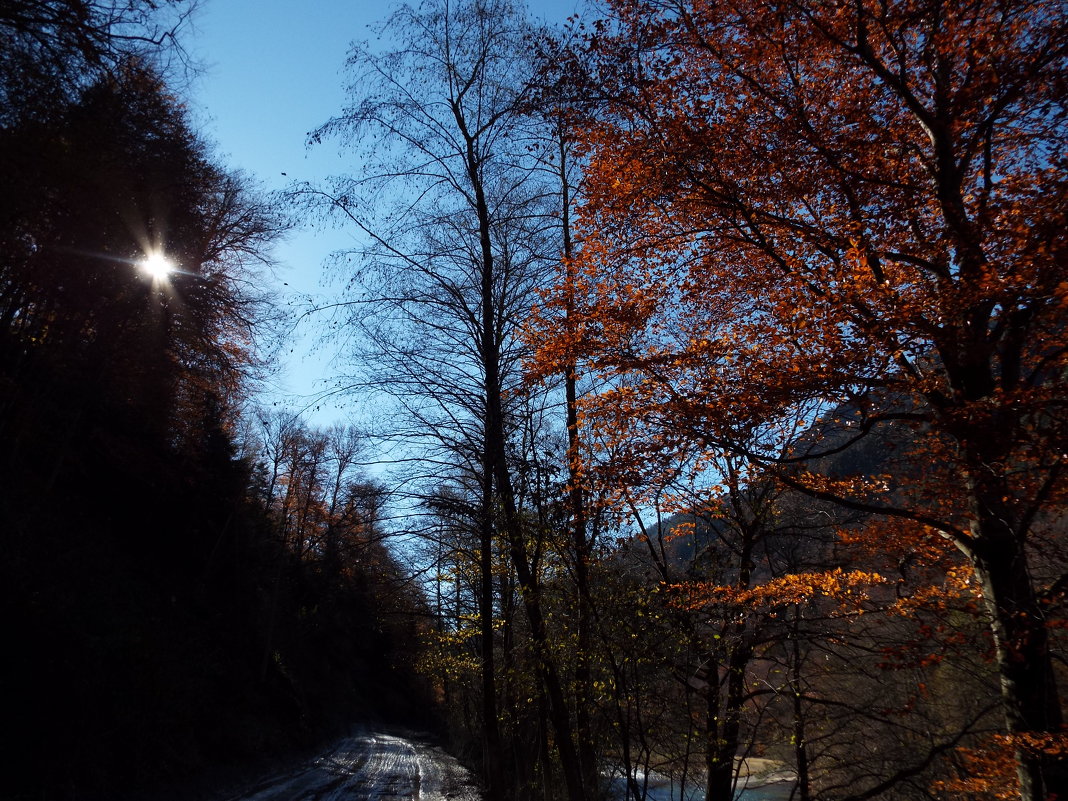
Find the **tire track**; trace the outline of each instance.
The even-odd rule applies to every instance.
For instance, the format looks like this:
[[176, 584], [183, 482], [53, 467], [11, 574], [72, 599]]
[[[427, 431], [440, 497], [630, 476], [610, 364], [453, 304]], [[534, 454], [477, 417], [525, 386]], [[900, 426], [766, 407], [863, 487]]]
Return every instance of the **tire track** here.
[[479, 801], [480, 795], [470, 774], [450, 755], [417, 737], [410, 738], [388, 733], [377, 732], [348, 737], [336, 744], [330, 751], [306, 766], [266, 778], [226, 801]]

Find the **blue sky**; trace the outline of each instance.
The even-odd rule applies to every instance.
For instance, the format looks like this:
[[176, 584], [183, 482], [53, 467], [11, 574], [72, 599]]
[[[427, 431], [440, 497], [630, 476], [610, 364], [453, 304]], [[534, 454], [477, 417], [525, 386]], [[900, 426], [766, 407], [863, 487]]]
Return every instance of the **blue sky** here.
[[[340, 153], [331, 142], [309, 150], [305, 146], [306, 133], [339, 112], [345, 101], [344, 62], [351, 42], [376, 38], [372, 26], [384, 19], [396, 4], [332, 0], [205, 0], [185, 38], [186, 48], [201, 70], [188, 91], [193, 121], [208, 140], [216, 144], [219, 161], [231, 169], [243, 171], [268, 190], [281, 189], [293, 181], [316, 181], [358, 168], [350, 155]], [[310, 419], [321, 425], [345, 416], [336, 403], [315, 403], [315, 397], [330, 385], [332, 351], [327, 347], [316, 347], [313, 330], [299, 330], [288, 350], [274, 395], [295, 410], [309, 405]], [[292, 297], [299, 293], [328, 297], [331, 288], [323, 281], [323, 263], [330, 253], [356, 244], [352, 231], [304, 228], [293, 233], [276, 251], [280, 289]], [[580, 0], [547, 0], [530, 4], [532, 16], [550, 23], [561, 23], [580, 6]]]
[[[187, 48], [201, 70], [191, 87], [190, 96], [194, 122], [207, 138], [215, 143], [219, 160], [229, 168], [243, 171], [266, 190], [280, 190], [293, 181], [314, 181], [352, 168], [335, 148], [324, 146], [309, 150], [305, 146], [306, 133], [338, 112], [345, 101], [343, 67], [350, 42], [372, 37], [368, 26], [377, 20], [377, 6], [342, 0], [295, 2], [291, 0], [207, 0], [200, 9], [186, 38]], [[331, 350], [316, 347], [314, 330], [307, 326], [297, 331], [287, 348], [272, 396], [295, 410], [309, 405], [312, 419], [323, 424], [344, 416], [335, 405], [314, 403], [329, 381]], [[302, 294], [326, 297], [330, 292], [323, 280], [323, 262], [331, 252], [354, 244], [350, 233], [335, 230], [319, 231], [306, 227], [293, 232], [276, 250], [278, 289], [289, 304]]]

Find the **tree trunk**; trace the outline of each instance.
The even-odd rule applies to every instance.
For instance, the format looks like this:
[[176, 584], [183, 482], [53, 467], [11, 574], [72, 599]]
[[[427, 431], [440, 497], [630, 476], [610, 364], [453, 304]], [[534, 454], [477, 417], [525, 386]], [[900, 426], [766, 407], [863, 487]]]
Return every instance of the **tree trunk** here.
[[739, 747], [741, 728], [741, 715], [744, 696], [745, 672], [749, 659], [749, 653], [744, 644], [739, 643], [731, 650], [725, 667], [726, 696], [720, 704], [719, 687], [710, 682], [708, 689], [707, 725], [709, 726], [706, 758], [707, 774], [706, 801], [732, 801], [734, 794], [735, 760]]
[[[515, 507], [506, 465], [499, 464], [498, 469], [509, 547], [530, 629], [538, 673], [549, 702], [549, 716], [557, 737], [556, 743], [568, 801], [585, 801], [582, 778], [568, 706], [559, 675], [549, 653], [547, 631], [540, 603], [540, 588], [529, 566], [518, 515]], [[499, 448], [503, 458], [503, 442]]]
[[[748, 643], [747, 624], [744, 615], [740, 621], [725, 627], [726, 640], [729, 644], [726, 659], [726, 696], [720, 709], [717, 686], [709, 685], [710, 698], [715, 689], [717, 712], [721, 720], [709, 720], [709, 724], [716, 723], [716, 738], [709, 743], [706, 801], [732, 801], [735, 775], [734, 761], [739, 749], [742, 708], [745, 696], [745, 677], [752, 650]], [[737, 528], [741, 538], [736, 587], [742, 591], [750, 586], [753, 567], [752, 557], [760, 529], [746, 518], [745, 505], [737, 490], [738, 482], [733, 467], [729, 472], [731, 505], [735, 511]]]
[[[581, 458], [578, 413], [577, 371], [572, 361], [564, 369], [566, 417], [568, 441], [567, 455], [575, 577], [577, 628], [575, 683], [576, 730], [581, 771], [584, 786], [591, 791], [597, 787], [599, 774], [589, 713], [592, 703], [592, 682], [590, 665], [591, 647], [591, 603], [588, 574], [590, 555], [590, 546], [587, 535], [587, 520], [581, 473]], [[564, 133], [561, 129], [558, 133], [559, 174], [561, 187], [563, 255], [567, 272], [566, 284], [570, 288], [573, 284], [573, 250], [570, 226], [570, 187], [568, 179], [568, 149]], [[573, 312], [573, 297], [568, 293], [566, 313], [570, 319]]]
[[[1049, 647], [1049, 640], [1043, 612], [1030, 580], [1026, 553], [1001, 521], [986, 521], [982, 545], [976, 548], [976, 572], [981, 585], [995, 643], [1006, 729], [1010, 735], [1040, 735], [1061, 732], [1063, 721]], [[1049, 798], [1068, 799], [1068, 766], [1063, 758], [1043, 755], [1017, 746], [1016, 755], [1021, 798], [1025, 801], [1044, 801]]]
[[1068, 799], [1068, 760], [1039, 752], [1019, 741], [1023, 737], [1062, 734], [1063, 718], [1054, 672], [1045, 616], [1033, 583], [1026, 548], [1030, 521], [1022, 514], [1005, 466], [1012, 457], [1009, 421], [995, 420], [999, 424], [994, 431], [970, 430], [958, 433], [967, 461], [968, 486], [973, 504], [972, 539], [960, 547], [971, 557], [982, 592], [995, 645], [1006, 731], [1014, 739], [1020, 797], [1024, 801], [1046, 801], [1051, 798]]
[[732, 764], [723, 765], [721, 758], [721, 716], [718, 668], [710, 668], [706, 693], [706, 735], [705, 752], [706, 784], [705, 795], [706, 801], [732, 801]]
[[455, 121], [465, 143], [466, 166], [474, 197], [474, 206], [478, 221], [480, 246], [480, 303], [481, 309], [479, 350], [484, 374], [485, 407], [483, 461], [486, 472], [485, 481], [492, 481], [503, 511], [505, 533], [530, 627], [539, 676], [544, 685], [549, 702], [549, 716], [557, 735], [557, 746], [569, 801], [584, 801], [581, 777], [568, 708], [560, 680], [547, 648], [547, 632], [541, 608], [538, 587], [529, 565], [511, 477], [508, 470], [500, 357], [500, 321], [494, 289], [497, 276], [491, 234], [493, 226], [480, 170], [481, 162], [476, 150], [476, 137], [469, 131], [459, 103], [452, 104]]
[[805, 719], [802, 696], [802, 659], [800, 643], [800, 607], [795, 604], [791, 638], [790, 685], [793, 703], [793, 734], [797, 781], [797, 801], [810, 801], [811, 797]]
[[493, 616], [494, 583], [493, 578], [493, 552], [494, 544], [492, 474], [490, 460], [484, 459], [483, 467], [479, 565], [480, 573], [479, 613], [480, 619], [480, 648], [483, 730], [483, 775], [485, 795], [489, 801], [504, 801], [507, 797], [504, 776], [504, 754], [499, 729], [496, 690], [495, 651]]

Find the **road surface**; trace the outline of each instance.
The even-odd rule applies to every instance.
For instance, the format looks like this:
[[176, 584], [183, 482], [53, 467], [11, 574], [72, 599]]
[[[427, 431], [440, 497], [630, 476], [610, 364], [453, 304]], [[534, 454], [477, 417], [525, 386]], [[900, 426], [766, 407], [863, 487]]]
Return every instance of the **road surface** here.
[[343, 739], [332, 750], [310, 763], [286, 773], [269, 777], [226, 801], [480, 801], [472, 776], [443, 750], [417, 738], [377, 732], [357, 735]]

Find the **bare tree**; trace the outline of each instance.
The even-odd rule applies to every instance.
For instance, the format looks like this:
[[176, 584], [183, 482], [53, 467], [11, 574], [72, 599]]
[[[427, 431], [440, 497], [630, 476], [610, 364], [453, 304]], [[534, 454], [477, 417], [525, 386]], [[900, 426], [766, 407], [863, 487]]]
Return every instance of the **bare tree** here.
[[181, 62], [185, 56], [176, 37], [197, 5], [196, 0], [11, 0], [0, 4], [0, 127], [20, 118], [53, 112], [57, 103], [70, 99], [86, 86], [131, 57], [160, 65], [165, 58], [176, 55]]
[[368, 165], [360, 176], [337, 179], [327, 188], [301, 187], [296, 196], [359, 229], [369, 244], [356, 254], [361, 267], [335, 322], [353, 333], [354, 357], [362, 368], [352, 384], [385, 393], [401, 411], [390, 433], [406, 455], [418, 454], [421, 473], [411, 477], [424, 498], [438, 495], [443, 476], [456, 477], [476, 497], [480, 583], [479, 600], [485, 777], [492, 798], [507, 794], [496, 684], [494, 553], [502, 542], [514, 570], [529, 629], [538, 681], [543, 685], [568, 798], [584, 798], [565, 688], [547, 647], [548, 631], [541, 602], [536, 549], [528, 548], [526, 525], [513, 473], [516, 445], [527, 398], [519, 370], [523, 345], [518, 334], [551, 259], [557, 257], [546, 205], [549, 196], [529, 152], [531, 141], [523, 103], [533, 71], [525, 45], [526, 21], [508, 0], [476, 0], [400, 8], [382, 28], [396, 45], [386, 54], [356, 46], [350, 59], [353, 105], [312, 133], [312, 142], [335, 136], [366, 156]]

